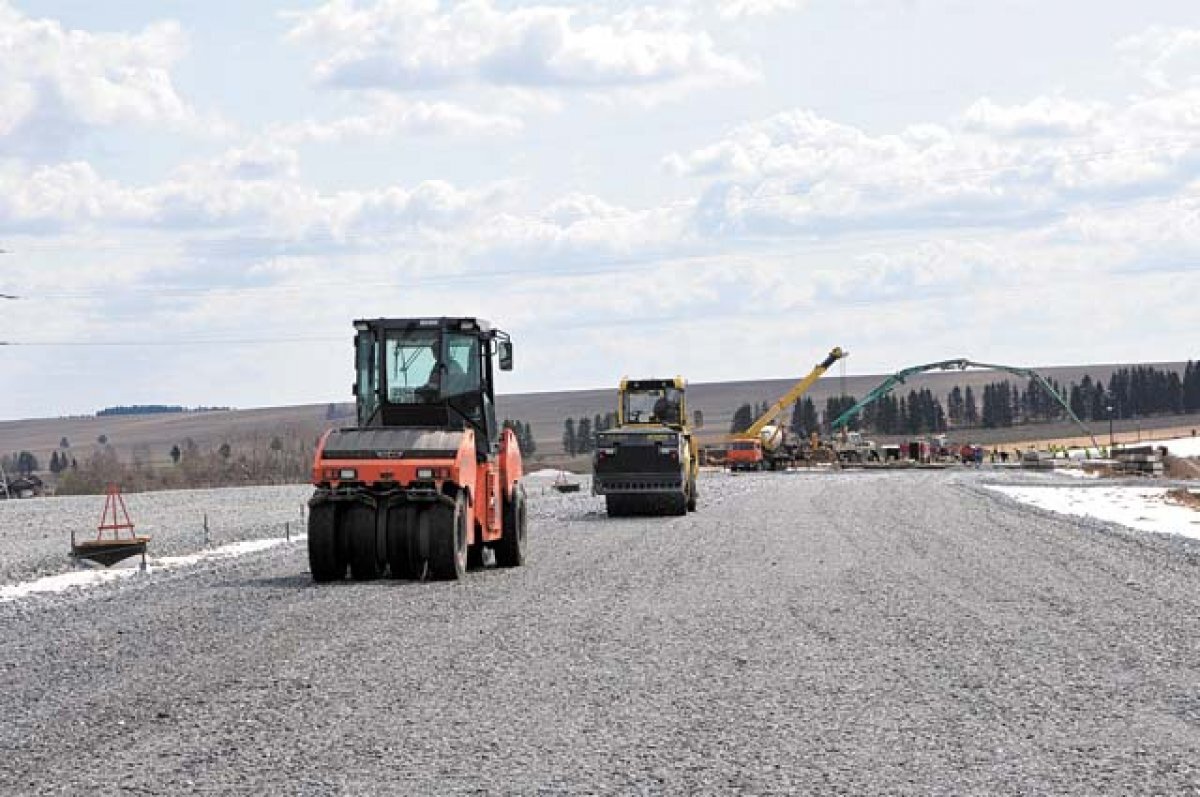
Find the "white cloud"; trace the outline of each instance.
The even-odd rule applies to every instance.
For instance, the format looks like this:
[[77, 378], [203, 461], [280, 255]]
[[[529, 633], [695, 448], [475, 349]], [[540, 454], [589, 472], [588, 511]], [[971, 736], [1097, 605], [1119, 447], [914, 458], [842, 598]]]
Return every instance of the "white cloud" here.
[[55, 151], [83, 129], [131, 123], [181, 125], [196, 121], [196, 111], [180, 97], [172, 81], [171, 70], [185, 53], [185, 37], [175, 22], [156, 22], [137, 34], [92, 32], [66, 29], [56, 20], [30, 18], [0, 0], [0, 152]]
[[215, 161], [213, 165], [216, 171], [230, 179], [246, 181], [258, 181], [295, 178], [299, 172], [299, 155], [295, 150], [276, 142], [264, 140], [257, 140], [243, 148], [235, 148], [228, 151]]
[[154, 208], [135, 192], [100, 177], [89, 163], [83, 162], [69, 162], [30, 169], [9, 165], [0, 170], [0, 221], [10, 229], [38, 230], [54, 234], [70, 225], [94, 223], [124, 223], [150, 220]]
[[1156, 26], [1140, 33], [1126, 38], [1119, 43], [1118, 50], [1124, 57], [1151, 85], [1160, 90], [1186, 85], [1200, 85], [1200, 28], [1172, 28]]
[[801, 0], [716, 0], [717, 12], [722, 18], [731, 19], [766, 16], [776, 13], [795, 10], [801, 6]]
[[1108, 108], [1105, 104], [1078, 102], [1059, 97], [1039, 97], [1027, 103], [1016, 105], [1001, 105], [987, 98], [982, 98], [971, 105], [963, 114], [963, 130], [1000, 136], [1033, 137], [1077, 136], [1095, 132], [1097, 123], [1107, 114]]
[[258, 141], [208, 160], [181, 166], [161, 182], [146, 186], [130, 186], [102, 178], [89, 163], [79, 161], [32, 168], [9, 164], [0, 169], [0, 224], [32, 234], [57, 235], [70, 228], [148, 228], [236, 236], [248, 235], [282, 244], [289, 242], [320, 241], [339, 246], [361, 238], [377, 241], [459, 227], [504, 209], [512, 189], [502, 184], [463, 190], [441, 180], [427, 180], [410, 187], [392, 186], [325, 193], [299, 181], [297, 152], [285, 146]]
[[[323, 193], [294, 179], [285, 172], [262, 177], [254, 172], [256, 161], [237, 150], [210, 163], [180, 169], [170, 179], [143, 192], [152, 201], [157, 220], [181, 229], [210, 230], [233, 236], [251, 236], [273, 246], [299, 244], [329, 247], [377, 244], [459, 227], [486, 213], [503, 207], [508, 191], [501, 185], [463, 190], [441, 180], [426, 180], [410, 188], [395, 186]], [[268, 169], [290, 162], [284, 150], [277, 160], [265, 159]], [[253, 256], [255, 250], [251, 239], [242, 241], [243, 257]], [[245, 174], [248, 163], [253, 173]]]
[[983, 98], [950, 123], [912, 125], [894, 133], [874, 134], [800, 109], [738, 127], [720, 141], [685, 154], [675, 153], [663, 160], [669, 173], [714, 180], [698, 210], [700, 228], [719, 234], [809, 232], [835, 232], [853, 227], [933, 228], [966, 224], [1027, 224], [1033, 218], [1068, 209], [1073, 203], [1117, 200], [1170, 192], [1200, 176], [1200, 114], [1193, 89], [1134, 99], [1121, 106], [1042, 97], [1023, 104], [1005, 106]]
[[327, 121], [307, 120], [303, 122], [279, 126], [268, 135], [283, 142], [294, 143], [310, 142], [337, 143], [366, 138], [380, 138], [407, 135], [468, 136], [504, 136], [516, 134], [524, 127], [521, 119], [510, 115], [482, 113], [450, 102], [411, 102], [377, 92], [370, 92], [368, 113]]
[[489, 0], [464, 0], [443, 5], [435, 0], [392, 0], [361, 7], [347, 0], [334, 0], [312, 11], [294, 13], [290, 39], [333, 47], [333, 54], [317, 66], [316, 75], [321, 84], [352, 89], [376, 88], [404, 91], [476, 84], [544, 89], [571, 89], [591, 91], [678, 88], [746, 82], [757, 77], [754, 71], [740, 60], [719, 52], [709, 34], [689, 27], [690, 15], [678, 10], [644, 8], [603, 15], [594, 8], [546, 5], [499, 9]]

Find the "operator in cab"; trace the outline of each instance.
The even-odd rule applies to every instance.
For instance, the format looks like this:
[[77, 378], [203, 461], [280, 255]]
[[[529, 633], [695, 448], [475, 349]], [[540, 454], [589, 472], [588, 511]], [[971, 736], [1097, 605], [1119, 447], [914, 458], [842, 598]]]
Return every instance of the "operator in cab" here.
[[653, 414], [655, 418], [659, 423], [670, 424], [679, 424], [680, 414], [679, 402], [671, 396], [672, 390], [664, 390], [662, 395], [659, 397], [654, 406]]

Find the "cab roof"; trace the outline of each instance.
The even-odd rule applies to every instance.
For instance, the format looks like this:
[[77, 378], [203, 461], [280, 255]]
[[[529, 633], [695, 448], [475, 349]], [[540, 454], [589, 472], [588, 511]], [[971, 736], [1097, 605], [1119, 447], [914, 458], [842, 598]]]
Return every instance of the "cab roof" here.
[[438, 328], [481, 333], [486, 334], [493, 330], [492, 324], [484, 319], [473, 317], [423, 317], [419, 318], [389, 318], [359, 319], [354, 321], [355, 328], [361, 332], [371, 328], [388, 330], [397, 329], [424, 328]]
[[654, 378], [636, 379], [622, 378], [620, 386], [622, 390], [632, 390], [636, 391], [675, 388], [681, 390], [686, 390], [686, 380], [680, 376], [670, 378]]

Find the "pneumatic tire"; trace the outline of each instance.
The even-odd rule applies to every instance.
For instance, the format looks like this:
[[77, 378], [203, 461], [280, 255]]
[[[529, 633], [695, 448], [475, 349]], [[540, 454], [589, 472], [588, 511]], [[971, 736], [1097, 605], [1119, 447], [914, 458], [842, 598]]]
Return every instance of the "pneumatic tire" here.
[[502, 525], [502, 538], [495, 546], [496, 566], [502, 568], [518, 567], [524, 565], [527, 533], [527, 507], [524, 486], [519, 484], [513, 489], [513, 498], [505, 503]]
[[418, 580], [421, 576], [422, 563], [419, 549], [416, 543], [418, 516], [419, 510], [411, 505], [392, 506], [388, 511], [386, 540], [387, 544], [387, 554], [391, 577], [395, 579]]
[[376, 509], [360, 503], [351, 503], [343, 512], [342, 523], [349, 545], [351, 577], [357, 581], [368, 581], [378, 579], [382, 573], [382, 564], [379, 552], [376, 523]]
[[326, 583], [341, 580], [346, 574], [346, 559], [342, 556], [337, 533], [338, 512], [336, 503], [321, 503], [309, 509], [307, 544], [310, 568], [315, 582]]
[[610, 495], [605, 495], [606, 503], [606, 510], [608, 517], [612, 518], [628, 516], [630, 514], [627, 502], [624, 500], [625, 496], [619, 495]]
[[453, 509], [442, 507], [431, 508], [421, 514], [422, 536], [428, 538], [430, 575], [439, 580], [459, 580], [465, 576], [467, 563], [470, 514], [470, 505], [465, 496], [460, 494], [456, 499]]

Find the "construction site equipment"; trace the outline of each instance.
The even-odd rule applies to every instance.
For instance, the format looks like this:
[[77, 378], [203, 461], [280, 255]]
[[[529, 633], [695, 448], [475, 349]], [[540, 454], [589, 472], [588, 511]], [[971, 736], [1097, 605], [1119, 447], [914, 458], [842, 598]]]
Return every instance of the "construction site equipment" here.
[[1161, 476], [1165, 473], [1163, 447], [1148, 445], [1126, 448], [1114, 451], [1112, 456], [1116, 463], [1114, 470], [1118, 473], [1129, 475], [1156, 476]]
[[887, 378], [857, 403], [848, 409], [832, 422], [831, 431], [835, 433], [844, 427], [865, 408], [889, 393], [897, 386], [904, 383], [908, 377], [933, 370], [965, 370], [969, 368], [976, 368], [1001, 371], [1036, 382], [1060, 405], [1066, 414], [1084, 434], [1090, 438], [1093, 446], [1097, 449], [1101, 448], [1090, 428], [1079, 419], [1071, 409], [1069, 404], [1042, 376], [1032, 369], [995, 364], [976, 362], [964, 358], [960, 358], [910, 367], [902, 370]]
[[785, 468], [795, 460], [802, 442], [795, 439], [779, 419], [782, 414], [805, 394], [834, 363], [849, 355], [842, 349], [836, 346], [823, 361], [819, 363], [803, 378], [794, 385], [744, 431], [730, 436], [728, 443], [727, 462], [731, 470], [776, 470]]
[[728, 453], [728, 443], [720, 442], [722, 443], [711, 443], [702, 445], [699, 450], [698, 457], [700, 466], [724, 467], [726, 465]]
[[880, 460], [880, 455], [875, 442], [864, 438], [860, 431], [845, 432], [834, 438], [832, 446], [838, 460], [842, 462], [861, 463]]
[[483, 567], [485, 547], [493, 550], [497, 567], [517, 567], [524, 562], [527, 524], [522, 456], [514, 433], [496, 422], [493, 360], [503, 372], [513, 368], [510, 336], [478, 318], [363, 319], [355, 322], [357, 427], [328, 430], [318, 443], [313, 468], [314, 493], [310, 501], [308, 552], [314, 581], [340, 581], [348, 570], [354, 580], [373, 580], [385, 574], [402, 579], [460, 579], [468, 568]]
[[76, 559], [90, 562], [107, 567], [129, 558], [140, 555], [142, 559], [141, 567], [146, 568], [145, 553], [151, 537], [137, 535], [119, 487], [111, 484], [107, 489], [105, 503], [96, 539], [77, 540], [73, 530], [71, 556]]
[[570, 493], [579, 492], [580, 488], [580, 484], [575, 481], [568, 480], [564, 471], [559, 471], [552, 485], [553, 489], [561, 493]]
[[[608, 516], [622, 516], [638, 514], [683, 515], [696, 509], [698, 464], [697, 446], [687, 412], [685, 379], [676, 377], [672, 379], [622, 379], [618, 391], [617, 426], [597, 434], [594, 458], [593, 494], [605, 496]], [[697, 412], [695, 429], [703, 424]]]

